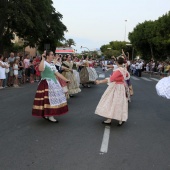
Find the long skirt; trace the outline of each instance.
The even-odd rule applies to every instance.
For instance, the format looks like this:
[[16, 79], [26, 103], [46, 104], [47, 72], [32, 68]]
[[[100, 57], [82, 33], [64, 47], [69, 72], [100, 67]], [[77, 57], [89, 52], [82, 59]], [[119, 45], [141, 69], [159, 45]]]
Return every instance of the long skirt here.
[[[33, 105], [32, 114], [34, 116], [40, 117], [47, 116], [53, 116], [60, 115], [64, 114], [68, 112], [68, 107], [64, 93], [61, 87], [57, 81], [58, 84], [56, 84], [57, 89], [54, 89], [50, 90], [49, 83], [48, 84], [47, 80], [41, 80], [41, 81], [38, 86], [35, 97]], [[57, 94], [57, 98], [56, 96]]]
[[70, 72], [64, 72], [62, 73], [64, 77], [66, 77], [69, 81], [70, 79], [70, 82], [67, 87], [68, 87], [68, 92], [70, 95], [75, 94], [81, 92], [81, 89], [80, 89], [75, 77], [73, 73], [69, 71]]
[[89, 83], [90, 82], [89, 77], [89, 73], [86, 67], [83, 67], [80, 72], [80, 83], [82, 84]]
[[78, 71], [74, 70], [73, 69], [73, 73], [75, 77], [76, 82], [78, 87], [80, 86], [80, 77]]
[[89, 81], [92, 82], [97, 81], [95, 80], [99, 77], [98, 76], [96, 72], [95, 69], [91, 68], [92, 67], [88, 67], [86, 68], [89, 74]]
[[128, 118], [128, 100], [126, 96], [125, 87], [125, 85], [123, 84], [116, 84], [115, 82], [111, 82], [101, 98], [95, 112], [95, 114], [99, 115], [106, 118], [114, 119], [120, 121], [126, 121]]
[[160, 80], [159, 81], [156, 85], [156, 90], [158, 95], [165, 98], [170, 99], [170, 75], [169, 77], [165, 77]]

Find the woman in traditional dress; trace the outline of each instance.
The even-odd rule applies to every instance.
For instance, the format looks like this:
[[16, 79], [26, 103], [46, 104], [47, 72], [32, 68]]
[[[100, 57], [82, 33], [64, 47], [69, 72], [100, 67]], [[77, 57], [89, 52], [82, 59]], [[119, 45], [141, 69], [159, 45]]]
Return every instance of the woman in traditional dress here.
[[165, 77], [158, 81], [158, 83], [156, 85], [156, 90], [158, 95], [167, 99], [170, 99], [170, 76], [166, 77]]
[[78, 71], [79, 63], [78, 59], [75, 57], [73, 59], [73, 66], [72, 70], [73, 68], [73, 73], [75, 77], [77, 84], [78, 88], [80, 85], [80, 76]]
[[[62, 65], [61, 56], [57, 54], [56, 54], [53, 62], [56, 68], [61, 75], [64, 70], [70, 71], [69, 70], [69, 69], [63, 66]], [[67, 99], [69, 99], [68, 89], [67, 84], [65, 81], [58, 77], [57, 78], [60, 84], [63, 89], [64, 92]]]
[[107, 124], [111, 124], [112, 119], [118, 120], [119, 121], [118, 126], [121, 126], [128, 118], [128, 101], [126, 93], [127, 88], [128, 89], [126, 84], [125, 81], [127, 79], [131, 76], [130, 75], [127, 70], [123, 65], [124, 61], [124, 58], [120, 57], [119, 57], [117, 61], [118, 68], [116, 69], [110, 77], [103, 80], [97, 80], [95, 84], [108, 83], [110, 84], [104, 93], [96, 109], [95, 114], [99, 115], [108, 119], [104, 121], [101, 123]]
[[98, 77], [98, 76], [94, 68], [93, 69], [89, 67], [89, 63], [90, 64], [88, 56], [86, 56], [83, 61], [82, 65], [80, 66], [84, 66], [83, 67], [80, 72], [80, 83], [81, 83], [83, 87], [87, 87], [89, 88], [91, 83], [94, 83]]
[[43, 56], [42, 54], [42, 59], [39, 66], [39, 70], [41, 71], [41, 80], [38, 86], [35, 97], [33, 106], [32, 115], [34, 116], [43, 117], [43, 118], [52, 122], [57, 123], [58, 121], [52, 116], [56, 116], [61, 115], [68, 112], [68, 108], [66, 98], [62, 88], [56, 78], [56, 76], [60, 78], [66, 82], [69, 82], [69, 80], [64, 77], [57, 71], [55, 67], [51, 62], [53, 61], [54, 57], [54, 55], [52, 51], [47, 51], [49, 52], [46, 52], [46, 61], [45, 58], [45, 53]]
[[[129, 61], [130, 63], [129, 58], [129, 54], [127, 51], [127, 57], [123, 49], [122, 50], [122, 56], [125, 60], [124, 66], [127, 70], [128, 72], [130, 69], [130, 64]], [[127, 83], [129, 90], [128, 88], [129, 92], [128, 97], [128, 101], [131, 102], [131, 95], [132, 97], [134, 93], [130, 78], [129, 76], [129, 79], [126, 79], [126, 83]]]
[[73, 64], [74, 64], [71, 60], [71, 55], [67, 55], [66, 57], [66, 61], [63, 62], [63, 66], [68, 68], [70, 70], [64, 70], [62, 74], [63, 74], [63, 76], [70, 80], [70, 83], [68, 85], [68, 92], [71, 98], [73, 95], [74, 94], [76, 94], [82, 91], [81, 90], [79, 87], [79, 84], [78, 84], [74, 74], [73, 73]]
[[96, 81], [98, 77], [98, 75], [95, 69], [94, 68], [94, 62], [90, 56], [89, 59], [89, 67], [91, 71], [89, 72], [94, 75], [92, 76], [94, 77], [92, 83]]

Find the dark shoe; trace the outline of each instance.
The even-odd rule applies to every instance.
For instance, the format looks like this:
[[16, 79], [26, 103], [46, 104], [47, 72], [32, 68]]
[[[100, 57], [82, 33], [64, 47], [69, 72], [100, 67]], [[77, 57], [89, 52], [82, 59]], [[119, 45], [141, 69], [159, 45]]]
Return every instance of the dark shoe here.
[[105, 123], [107, 122], [103, 121], [102, 124], [109, 125], [111, 125], [111, 121], [110, 123]]
[[85, 89], [87, 86], [86, 84], [82, 84], [82, 85]]
[[121, 126], [126, 122], [124, 121], [123, 120], [121, 124], [120, 125], [119, 122], [117, 126]]
[[42, 116], [42, 118], [48, 121], [49, 120], [48, 117]]

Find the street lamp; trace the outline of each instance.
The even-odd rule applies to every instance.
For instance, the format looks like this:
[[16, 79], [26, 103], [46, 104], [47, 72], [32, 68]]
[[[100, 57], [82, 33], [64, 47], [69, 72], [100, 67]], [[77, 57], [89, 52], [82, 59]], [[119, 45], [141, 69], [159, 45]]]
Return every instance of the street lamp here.
[[89, 48], [81, 46], [81, 48], [85, 48], [88, 49], [90, 56], [91, 54]]
[[86, 47], [81, 46], [81, 48], [85, 48], [89, 50], [90, 53], [90, 50]]
[[126, 41], [126, 24], [127, 20], [125, 20], [125, 30], [124, 41]]
[[133, 61], [134, 49], [133, 45], [131, 44], [126, 44], [126, 46], [131, 46], [132, 48], [132, 61]]

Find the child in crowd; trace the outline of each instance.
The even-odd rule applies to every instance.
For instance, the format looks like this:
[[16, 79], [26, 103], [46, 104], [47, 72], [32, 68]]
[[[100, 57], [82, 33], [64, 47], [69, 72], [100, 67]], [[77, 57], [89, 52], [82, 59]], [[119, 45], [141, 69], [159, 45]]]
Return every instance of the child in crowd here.
[[18, 68], [19, 60], [17, 59], [16, 58], [13, 65], [14, 75], [14, 87], [19, 87], [18, 84], [18, 74], [19, 66]]

